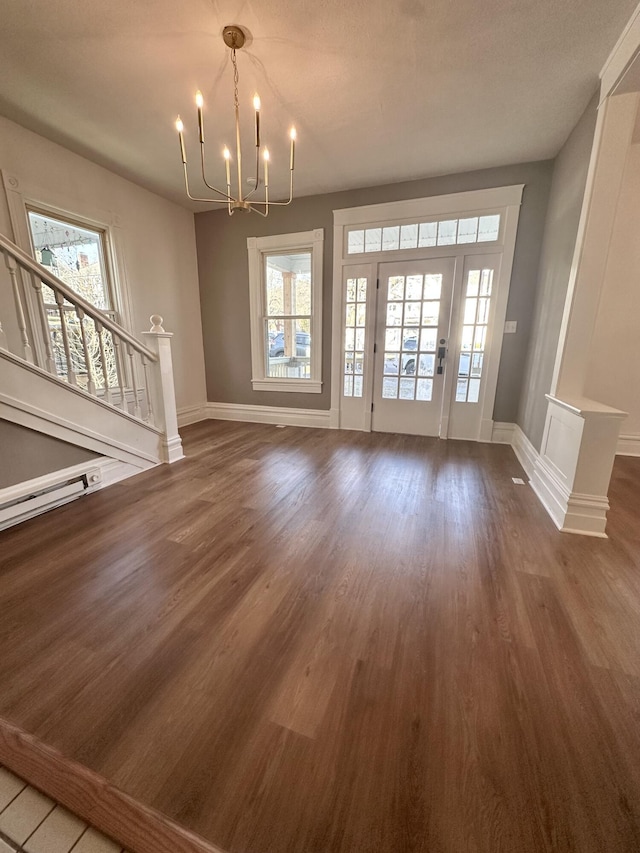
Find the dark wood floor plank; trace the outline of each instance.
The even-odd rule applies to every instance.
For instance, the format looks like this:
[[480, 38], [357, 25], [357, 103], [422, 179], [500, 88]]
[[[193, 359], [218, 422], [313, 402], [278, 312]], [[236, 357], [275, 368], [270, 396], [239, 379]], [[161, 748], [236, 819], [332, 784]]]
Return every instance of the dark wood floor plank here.
[[413, 437], [205, 422], [184, 430], [186, 460], [147, 472], [0, 534], [0, 713], [127, 792], [231, 853], [512, 853], [625, 851], [640, 847], [640, 460], [619, 459], [614, 469], [608, 541], [558, 533], [529, 487], [511, 482], [523, 473], [509, 447]]

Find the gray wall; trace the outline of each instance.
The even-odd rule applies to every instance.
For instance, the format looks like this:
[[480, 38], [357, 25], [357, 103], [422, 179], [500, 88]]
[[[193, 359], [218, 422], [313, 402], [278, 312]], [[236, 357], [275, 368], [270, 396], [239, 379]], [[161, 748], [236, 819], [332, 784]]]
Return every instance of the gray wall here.
[[594, 135], [597, 113], [597, 94], [592, 99], [555, 161], [540, 262], [539, 277], [530, 343], [525, 370], [517, 422], [537, 450], [541, 447], [547, 408], [546, 394], [550, 389], [565, 302]]
[[100, 457], [92, 452], [10, 422], [0, 418], [0, 489]]
[[[324, 409], [330, 409], [330, 374], [333, 226], [333, 210], [342, 208], [517, 184], [525, 184], [514, 263], [508, 318], [518, 320], [518, 334], [505, 336], [494, 416], [496, 420], [513, 422], [516, 416], [535, 296], [540, 251], [553, 164], [551, 160], [344, 192], [296, 199], [291, 207], [270, 210], [268, 219], [237, 213], [231, 218], [225, 210], [195, 214], [196, 233], [207, 383], [207, 399], [212, 402]], [[247, 237], [304, 231], [324, 227], [325, 235], [323, 313], [323, 393], [317, 394], [254, 392], [251, 386], [250, 337]]]

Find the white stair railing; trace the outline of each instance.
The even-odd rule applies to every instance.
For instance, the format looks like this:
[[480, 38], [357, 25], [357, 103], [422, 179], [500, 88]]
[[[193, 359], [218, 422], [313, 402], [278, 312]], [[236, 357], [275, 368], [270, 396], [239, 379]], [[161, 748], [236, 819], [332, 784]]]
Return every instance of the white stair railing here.
[[[13, 303], [14, 313], [4, 324], [0, 315], [0, 348], [30, 364], [34, 364], [78, 390], [163, 432], [166, 462], [182, 457], [177, 425], [169, 333], [164, 332], [161, 316], [153, 315], [151, 331], [147, 333], [149, 347], [141, 343], [113, 319], [114, 313], [96, 308], [0, 233], [0, 251], [4, 257], [9, 288], [0, 288], [0, 305], [4, 311]], [[44, 301], [43, 285], [52, 291], [53, 301]]]

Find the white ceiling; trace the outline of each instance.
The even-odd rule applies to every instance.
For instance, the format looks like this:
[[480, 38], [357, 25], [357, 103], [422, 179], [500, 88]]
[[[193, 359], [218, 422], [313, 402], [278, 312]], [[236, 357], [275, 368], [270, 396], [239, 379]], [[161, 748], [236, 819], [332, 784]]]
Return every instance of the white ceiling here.
[[[263, 137], [272, 150], [271, 180], [288, 172], [287, 128], [294, 122], [299, 132], [295, 164], [298, 196], [393, 182], [555, 156], [596, 87], [598, 73], [638, 0], [305, 0], [145, 0], [3, 0], [0, 39], [0, 113], [183, 205], [182, 176], [174, 119], [178, 112], [184, 117], [191, 163], [197, 166], [197, 129], [193, 94], [200, 87], [206, 100], [206, 126], [212, 166], [210, 180], [222, 183], [221, 145], [233, 141], [231, 68], [220, 31], [228, 23], [240, 24], [251, 33], [250, 44], [238, 54], [241, 105], [246, 123], [245, 164], [249, 164], [252, 141], [251, 97], [257, 89], [263, 102]], [[285, 195], [286, 180], [276, 187]]]

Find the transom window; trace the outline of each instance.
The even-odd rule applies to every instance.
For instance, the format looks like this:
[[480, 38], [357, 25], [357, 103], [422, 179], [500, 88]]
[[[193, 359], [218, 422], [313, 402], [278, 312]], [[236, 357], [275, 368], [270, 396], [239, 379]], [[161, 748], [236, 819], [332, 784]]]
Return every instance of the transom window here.
[[353, 229], [347, 231], [347, 254], [395, 251], [453, 245], [494, 242], [499, 239], [501, 214], [487, 214], [478, 216], [455, 219], [447, 219], [409, 224]]

